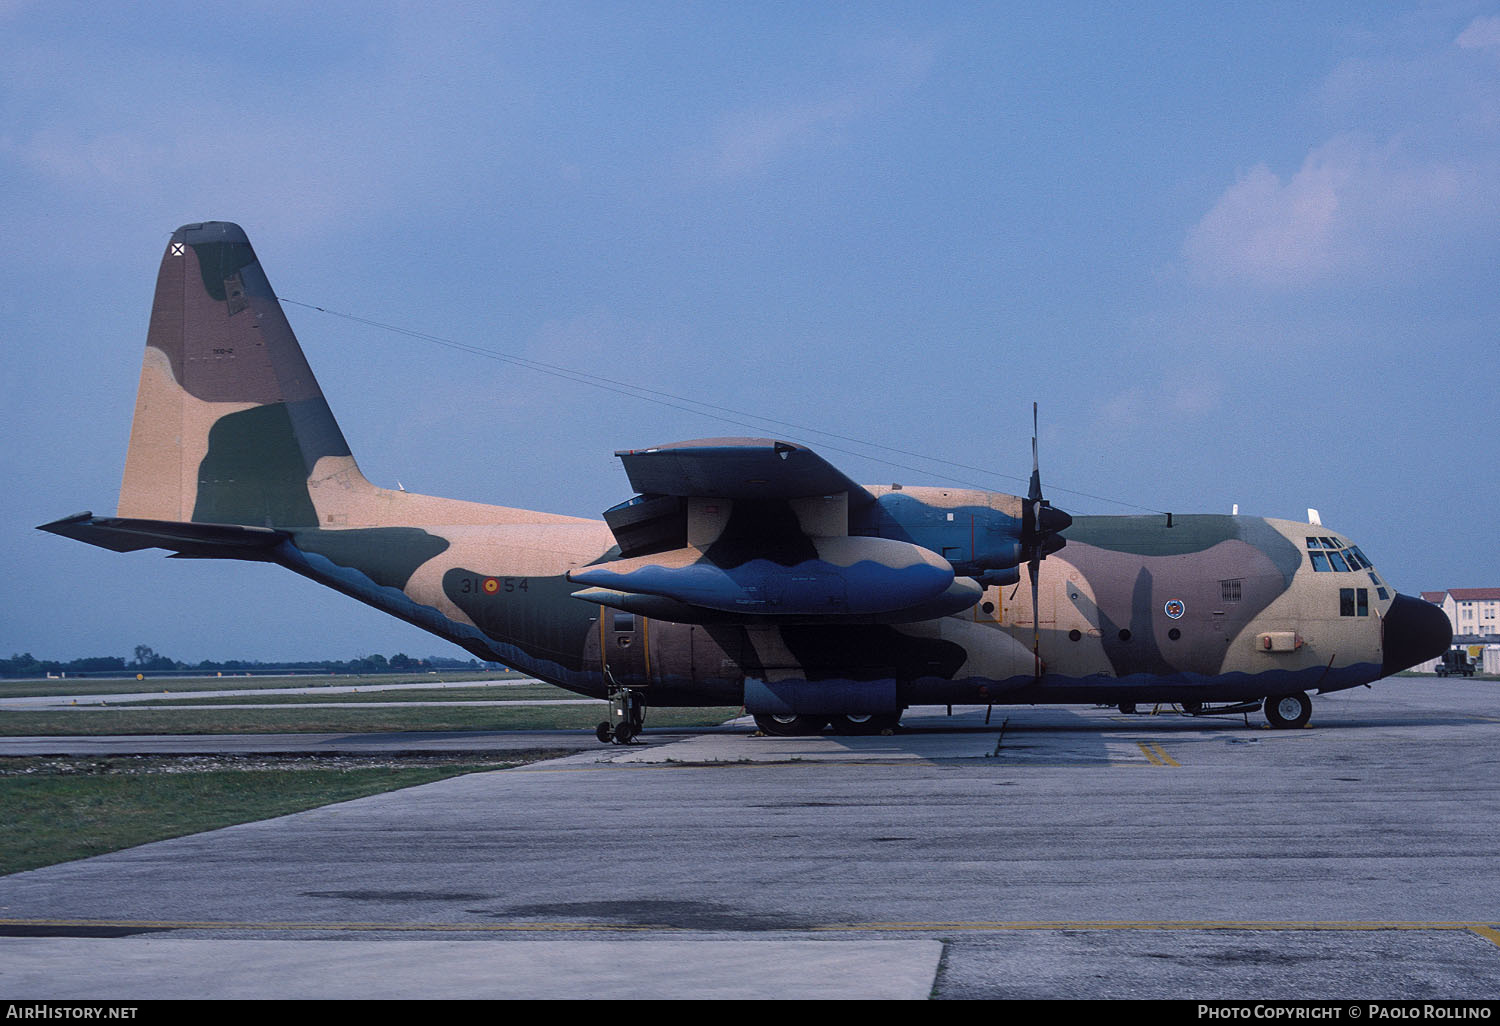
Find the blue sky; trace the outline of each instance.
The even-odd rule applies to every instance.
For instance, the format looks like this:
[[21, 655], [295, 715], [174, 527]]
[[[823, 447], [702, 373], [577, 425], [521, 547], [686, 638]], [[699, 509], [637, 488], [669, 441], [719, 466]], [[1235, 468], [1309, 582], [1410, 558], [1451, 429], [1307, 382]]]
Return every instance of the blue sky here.
[[1032, 400], [1041, 404], [1043, 473], [1052, 501], [1074, 513], [1229, 512], [1301, 519], [1309, 506], [1358, 543], [1401, 591], [1500, 585], [1497, 358], [1500, 306], [1500, 4], [1204, 4], [780, 3], [102, 5], [0, 0], [0, 294], [6, 321], [3, 355], [0, 650], [54, 658], [129, 653], [141, 642], [177, 658], [343, 658], [366, 653], [457, 654], [456, 648], [272, 567], [107, 553], [33, 530], [76, 510], [114, 511], [157, 260], [174, 227], [207, 218], [242, 223], [281, 296], [494, 351], [608, 377], [773, 420], [732, 424], [293, 306], [287, 311], [366, 475], [387, 486], [593, 517], [630, 493], [613, 450], [723, 434], [774, 434], [811, 443], [860, 481], [1026, 487]]

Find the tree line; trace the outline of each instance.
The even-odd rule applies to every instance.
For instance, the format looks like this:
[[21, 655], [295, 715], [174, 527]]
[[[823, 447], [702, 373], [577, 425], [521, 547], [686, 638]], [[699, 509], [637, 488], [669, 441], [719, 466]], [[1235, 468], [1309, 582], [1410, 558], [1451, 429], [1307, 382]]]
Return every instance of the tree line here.
[[132, 659], [116, 656], [92, 656], [65, 661], [36, 659], [31, 653], [14, 654], [8, 659], [0, 659], [0, 677], [36, 677], [65, 674], [74, 675], [120, 673], [204, 673], [235, 672], [239, 673], [298, 672], [338, 674], [365, 674], [446, 669], [498, 669], [498, 664], [436, 656], [414, 657], [398, 652], [389, 657], [379, 654], [360, 656], [347, 660], [324, 660], [293, 662], [267, 662], [251, 660], [206, 660], [196, 663], [189, 663], [158, 654], [148, 645], [136, 645]]

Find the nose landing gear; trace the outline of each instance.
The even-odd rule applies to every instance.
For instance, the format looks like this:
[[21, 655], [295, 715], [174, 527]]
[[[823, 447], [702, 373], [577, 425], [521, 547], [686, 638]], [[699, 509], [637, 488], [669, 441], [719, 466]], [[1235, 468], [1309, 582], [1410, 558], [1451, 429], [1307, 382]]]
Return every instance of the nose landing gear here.
[[1264, 701], [1263, 711], [1270, 725], [1277, 729], [1292, 729], [1304, 727], [1309, 721], [1312, 710], [1311, 700], [1305, 692], [1298, 692], [1292, 695], [1276, 696], [1268, 696]]

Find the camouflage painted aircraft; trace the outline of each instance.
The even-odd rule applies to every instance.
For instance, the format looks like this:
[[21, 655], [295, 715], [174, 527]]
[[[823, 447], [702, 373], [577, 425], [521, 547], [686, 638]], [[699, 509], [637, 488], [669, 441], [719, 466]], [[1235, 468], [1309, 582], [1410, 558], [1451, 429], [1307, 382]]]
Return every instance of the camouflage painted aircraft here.
[[362, 476], [243, 230], [231, 223], [201, 223], [174, 232], [161, 263], [116, 517], [77, 514], [41, 529], [117, 551], [159, 547], [179, 556], [273, 562], [492, 659], [577, 693], [612, 701], [599, 740], [629, 743], [652, 706], [743, 705], [769, 734], [893, 730], [906, 707], [925, 704], [1178, 703], [1190, 713], [1262, 709], [1273, 727], [1303, 726], [1312, 712], [1308, 691], [1331, 692], [1375, 681], [1447, 650], [1451, 626], [1437, 606], [1393, 592], [1356, 545], [1318, 524], [1225, 515], [1072, 517], [1045, 502], [1035, 464], [1027, 497], [955, 488], [858, 485], [805, 446], [770, 439], [718, 438], [619, 452], [635, 496], [592, 520], [383, 489]]

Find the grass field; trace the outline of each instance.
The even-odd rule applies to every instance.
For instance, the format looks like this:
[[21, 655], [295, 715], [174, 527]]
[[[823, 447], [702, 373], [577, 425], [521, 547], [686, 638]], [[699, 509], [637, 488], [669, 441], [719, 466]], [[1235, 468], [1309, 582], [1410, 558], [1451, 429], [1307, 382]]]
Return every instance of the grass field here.
[[[0, 832], [0, 875], [81, 858], [157, 840], [267, 818], [471, 772], [495, 769], [569, 753], [543, 748], [488, 757], [469, 754], [448, 756], [0, 758], [0, 804], [7, 828]], [[493, 705], [494, 701], [578, 700], [578, 695], [510, 673], [445, 674], [437, 675], [217, 677], [134, 680], [53, 680], [0, 682], [0, 697], [152, 695], [150, 702], [0, 711], [0, 734], [11, 736], [238, 733], [378, 733], [416, 731], [574, 730], [588, 732], [609, 713], [605, 701], [557, 705]], [[711, 727], [738, 715], [739, 708], [649, 709], [647, 727]], [[318, 688], [359, 686], [359, 693], [194, 698], [195, 691]], [[512, 679], [515, 686], [378, 690], [379, 685], [454, 683]], [[223, 708], [249, 702], [271, 708]]]
[[[586, 730], [608, 717], [608, 704], [513, 674], [488, 673], [438, 674], [417, 673], [358, 677], [346, 676], [210, 677], [163, 680], [13, 681], [0, 683], [0, 698], [47, 696], [151, 695], [150, 700], [106, 705], [91, 704], [35, 710], [0, 709], [0, 736], [304, 732], [318, 733], [551, 729]], [[715, 725], [740, 714], [735, 707], [649, 709], [647, 726], [689, 727]], [[306, 695], [262, 694], [195, 698], [197, 692], [212, 690], [264, 691], [291, 688], [316, 689]], [[507, 681], [498, 687], [422, 687], [381, 691], [381, 686], [468, 683], [484, 680]], [[516, 706], [492, 704], [499, 701], [579, 702], [583, 704]], [[330, 687], [358, 687], [359, 692], [316, 693]], [[274, 708], [224, 708], [254, 703]], [[338, 708], [309, 708], [332, 704]]]
[[0, 832], [0, 875], [96, 855], [154, 841], [291, 813], [476, 771], [493, 770], [567, 753], [541, 750], [505, 753], [504, 761], [473, 756], [384, 759], [227, 758], [223, 757], [0, 758], [0, 807], [5, 810], [5, 830]]

